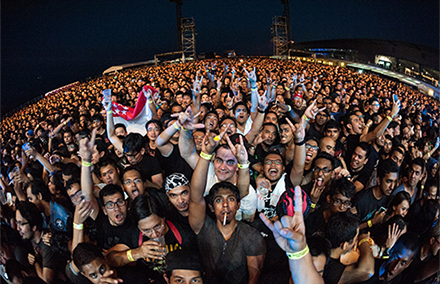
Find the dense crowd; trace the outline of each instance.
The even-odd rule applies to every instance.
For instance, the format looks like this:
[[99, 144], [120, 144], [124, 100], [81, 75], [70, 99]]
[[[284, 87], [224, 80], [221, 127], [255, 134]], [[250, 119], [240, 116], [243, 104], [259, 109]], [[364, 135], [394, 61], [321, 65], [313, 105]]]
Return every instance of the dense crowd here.
[[[124, 70], [60, 90], [1, 121], [2, 162], [0, 183], [1, 229], [0, 272], [3, 283], [290, 283], [438, 283], [440, 238], [439, 145], [440, 102], [403, 84], [371, 74], [337, 66], [259, 58], [200, 61]], [[145, 135], [127, 130], [132, 122], [115, 123], [116, 103], [133, 109], [140, 98], [145, 98], [151, 119], [145, 125]], [[103, 92], [111, 96], [103, 99]]]

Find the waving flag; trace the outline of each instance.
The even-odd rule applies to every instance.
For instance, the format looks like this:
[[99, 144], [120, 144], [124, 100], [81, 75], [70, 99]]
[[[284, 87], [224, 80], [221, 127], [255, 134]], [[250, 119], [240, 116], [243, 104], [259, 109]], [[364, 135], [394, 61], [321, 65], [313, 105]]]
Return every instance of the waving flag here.
[[[115, 102], [112, 102], [112, 108], [113, 114], [114, 124], [121, 123], [125, 125], [127, 129], [127, 132], [131, 133], [132, 132], [139, 133], [144, 136], [146, 133], [145, 125], [152, 117], [152, 113], [148, 105], [147, 98], [143, 90], [139, 94], [137, 102], [135, 108], [124, 106]], [[144, 86], [143, 89], [146, 92], [150, 90], [152, 98], [158, 91], [150, 86]], [[104, 98], [109, 95], [105, 92], [110, 92], [110, 89], [104, 91]]]

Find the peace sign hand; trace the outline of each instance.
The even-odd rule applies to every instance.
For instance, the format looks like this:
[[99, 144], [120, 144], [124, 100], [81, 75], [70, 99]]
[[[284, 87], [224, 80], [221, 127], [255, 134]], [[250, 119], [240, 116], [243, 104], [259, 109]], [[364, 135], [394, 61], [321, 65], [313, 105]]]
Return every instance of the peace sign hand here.
[[305, 229], [305, 225], [303, 216], [302, 211], [302, 191], [300, 186], [296, 186], [294, 190], [295, 194], [295, 213], [293, 217], [286, 215], [281, 218], [281, 221], [277, 221], [274, 223], [267, 218], [263, 213], [260, 213], [260, 217], [267, 227], [273, 232], [275, 239], [277, 243], [281, 249], [288, 253], [295, 253], [303, 250], [306, 246]]

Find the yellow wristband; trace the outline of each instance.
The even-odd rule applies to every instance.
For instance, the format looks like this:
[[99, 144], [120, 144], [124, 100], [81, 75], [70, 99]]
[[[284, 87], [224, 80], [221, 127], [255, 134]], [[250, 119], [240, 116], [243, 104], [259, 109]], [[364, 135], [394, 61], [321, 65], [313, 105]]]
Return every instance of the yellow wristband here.
[[181, 129], [185, 131], [189, 131], [189, 129], [187, 129], [182, 126]]
[[303, 118], [307, 121], [311, 120], [308, 118], [303, 114], [302, 118]]
[[150, 99], [146, 101], [149, 103], [153, 103], [153, 101], [154, 100]]
[[425, 187], [424, 185], [421, 185], [421, 186], [422, 191]]
[[207, 154], [203, 152], [200, 152], [200, 157], [206, 160], [210, 161], [213, 155], [211, 154]]
[[177, 124], [177, 123], [176, 121], [173, 125], [176, 130], [180, 130], [180, 128]]
[[298, 252], [294, 253], [286, 253], [289, 259], [296, 260], [303, 258], [309, 251], [309, 248], [306, 244], [306, 247], [302, 250]]
[[431, 155], [430, 152], [427, 153], [428, 157], [432, 156]]
[[373, 225], [371, 220], [368, 220], [367, 223], [368, 227], [370, 227], [370, 229]]
[[113, 113], [111, 109], [110, 111], [107, 111], [107, 114], [112, 114]]
[[91, 167], [92, 163], [91, 165], [91, 162], [83, 161], [81, 162], [83, 166], [87, 167]]
[[248, 169], [250, 164], [250, 162], [249, 162], [245, 164], [240, 164], [238, 163], [237, 165], [239, 169]]
[[128, 250], [127, 253], [127, 257], [129, 261], [134, 262], [135, 260], [132, 255], [131, 250]]
[[73, 228], [77, 230], [83, 230], [84, 226], [83, 224], [79, 224], [73, 223]]
[[391, 122], [392, 120], [393, 119], [389, 116], [385, 117]]
[[358, 247], [360, 247], [360, 245], [361, 245], [365, 242], [369, 242], [369, 239], [367, 238], [363, 238], [365, 239], [360, 240], [358, 244]]
[[315, 209], [316, 208], [316, 204], [315, 203], [311, 203], [311, 208]]
[[63, 124], [66, 125], [68, 124], [64, 121]]

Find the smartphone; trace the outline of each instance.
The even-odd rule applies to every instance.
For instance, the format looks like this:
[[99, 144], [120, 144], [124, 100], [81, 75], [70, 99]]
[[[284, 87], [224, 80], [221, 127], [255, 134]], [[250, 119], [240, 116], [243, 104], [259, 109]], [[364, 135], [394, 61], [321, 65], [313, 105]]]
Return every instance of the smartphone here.
[[394, 102], [398, 102], [399, 99], [398, 98], [397, 94], [394, 94], [393, 96], [393, 100]]
[[379, 211], [378, 209], [378, 214], [380, 214], [386, 211], [386, 208], [384, 207], [380, 207]]
[[24, 144], [23, 143], [22, 148], [25, 152], [26, 151], [31, 149], [31, 146], [29, 142], [28, 142]]

